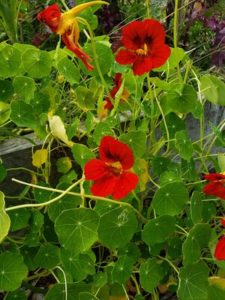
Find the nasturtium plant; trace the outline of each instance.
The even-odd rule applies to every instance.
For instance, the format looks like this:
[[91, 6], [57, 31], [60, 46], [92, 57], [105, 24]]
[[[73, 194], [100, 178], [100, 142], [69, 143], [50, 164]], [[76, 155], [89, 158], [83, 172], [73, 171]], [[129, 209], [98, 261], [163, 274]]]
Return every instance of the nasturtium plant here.
[[203, 8], [201, 4], [179, 6], [178, 0], [172, 6], [167, 0], [141, 1], [50, 1], [0, 0], [0, 161], [0, 299], [90, 300], [149, 299], [208, 300], [225, 299], [225, 213], [224, 103], [225, 82], [223, 68], [224, 61], [223, 0]]

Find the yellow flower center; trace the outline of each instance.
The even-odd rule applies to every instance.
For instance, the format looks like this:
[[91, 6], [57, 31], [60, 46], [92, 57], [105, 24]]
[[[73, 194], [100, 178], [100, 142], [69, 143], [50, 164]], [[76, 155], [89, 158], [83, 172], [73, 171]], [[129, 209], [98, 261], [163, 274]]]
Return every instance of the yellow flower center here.
[[121, 163], [118, 161], [116, 162], [110, 163], [106, 163], [109, 167], [111, 171], [115, 174], [120, 174], [124, 171], [123, 170]]
[[144, 43], [143, 48], [141, 48], [136, 50], [136, 54], [142, 56], [147, 56], [148, 54], [148, 47], [146, 43]]

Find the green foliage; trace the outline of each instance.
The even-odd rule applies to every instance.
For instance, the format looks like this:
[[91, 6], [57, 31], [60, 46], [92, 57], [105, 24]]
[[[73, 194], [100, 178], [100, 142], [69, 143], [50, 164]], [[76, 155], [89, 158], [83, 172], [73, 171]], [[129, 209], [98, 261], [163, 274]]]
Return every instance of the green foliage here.
[[[44, 7], [42, 2], [38, 1], [21, 1], [19, 8], [17, 1], [4, 3], [0, 1], [0, 15], [4, 24], [0, 36], [2, 41], [7, 35], [12, 43], [0, 42], [0, 190], [0, 295], [7, 300], [32, 298], [37, 293], [46, 300], [84, 300], [155, 299], [168, 298], [171, 292], [179, 300], [204, 300], [225, 299], [224, 262], [214, 258], [216, 243], [224, 235], [220, 219], [223, 215], [224, 205], [212, 188], [224, 190], [224, 180], [220, 179], [210, 183], [212, 194], [207, 194], [204, 186], [208, 184], [203, 175], [209, 173], [224, 172], [224, 123], [215, 116], [212, 120], [205, 104], [209, 100], [215, 107], [224, 106], [224, 96], [225, 84], [222, 77], [214, 67], [203, 74], [194, 66], [195, 62], [190, 59], [190, 49], [171, 48], [171, 56], [162, 66], [140, 76], [134, 74], [129, 64], [122, 66], [115, 62], [116, 27], [111, 34], [94, 37], [84, 20], [88, 22], [92, 30], [101, 31], [95, 13], [101, 5], [94, 6], [69, 19], [79, 23], [80, 32], [79, 43], [75, 45], [90, 56], [94, 71], [87, 70], [80, 58], [67, 49], [58, 30], [53, 34], [40, 26], [35, 14]], [[149, 8], [139, 1], [118, 1], [103, 9], [104, 15], [111, 23], [110, 7], [119, 8], [130, 21], [151, 15], [163, 20], [171, 4], [164, 0], [153, 0]], [[203, 24], [193, 24], [188, 35], [189, 41], [197, 43], [195, 53], [201, 53], [203, 37], [212, 38], [212, 32], [201, 32]], [[5, 140], [11, 137], [18, 137], [24, 162], [14, 159], [14, 144], [9, 144], [10, 155], [4, 153]], [[110, 136], [127, 145], [134, 154], [130, 157], [123, 148], [101, 144], [103, 136]], [[92, 180], [87, 180], [85, 164], [92, 159], [99, 159], [93, 169]], [[112, 195], [118, 187], [126, 191], [129, 186], [133, 187], [126, 196], [115, 200]], [[139, 48], [131, 50], [129, 55], [138, 55], [139, 60], [146, 59]], [[187, 13], [182, 5], [179, 9], [179, 20], [183, 20]], [[182, 24], [174, 24], [173, 29], [179, 28], [178, 37], [182, 37]], [[168, 29], [166, 39], [170, 45], [173, 38]], [[32, 149], [23, 150], [23, 141], [30, 144]], [[191, 123], [196, 124], [195, 136], [189, 128]], [[17, 27], [14, 20], [18, 20], [19, 35], [17, 38]], [[132, 177], [132, 172], [138, 176], [138, 183], [136, 187], [136, 177]], [[176, 12], [172, 12], [173, 20], [176, 23]], [[89, 2], [80, 0], [77, 5]], [[70, 30], [63, 33], [74, 35]], [[62, 13], [67, 10], [61, 6]], [[37, 47], [31, 45], [31, 39]], [[44, 160], [39, 158], [44, 153]]]

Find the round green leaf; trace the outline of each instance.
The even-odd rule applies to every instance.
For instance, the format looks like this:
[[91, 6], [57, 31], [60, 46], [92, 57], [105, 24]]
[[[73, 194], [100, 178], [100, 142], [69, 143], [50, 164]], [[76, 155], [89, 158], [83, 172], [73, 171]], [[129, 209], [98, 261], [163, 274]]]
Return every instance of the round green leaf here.
[[186, 203], [189, 199], [189, 197], [188, 192], [183, 183], [178, 182], [174, 182], [166, 185], [158, 189], [154, 195], [152, 203], [152, 205], [158, 215], [171, 215], [173, 216], [179, 214], [183, 209]]
[[57, 283], [52, 287], [50, 288], [45, 296], [44, 300], [72, 300], [79, 299], [79, 294], [83, 292], [87, 292], [91, 290], [91, 289], [90, 285], [83, 283], [67, 283], [67, 287], [66, 285], [67, 291], [67, 299], [65, 296], [65, 284]]
[[172, 85], [170, 90], [165, 92], [165, 93], [160, 99], [163, 110], [165, 114], [167, 114], [171, 112], [182, 113], [186, 113], [193, 112], [198, 102], [197, 101], [197, 94], [195, 90], [191, 85], [183, 84], [175, 84], [173, 85]]
[[[77, 197], [73, 195], [70, 195], [66, 194], [66, 195], [56, 202], [49, 205], [48, 210], [48, 214], [50, 219], [54, 222], [56, 219], [63, 211], [75, 208], [81, 203], [81, 201], [80, 197]], [[69, 186], [70, 185], [66, 183], [62, 183], [58, 185], [57, 184], [57, 188], [64, 190], [68, 188]], [[59, 194], [57, 193], [52, 193], [51, 199], [57, 196]]]
[[192, 158], [193, 152], [193, 147], [192, 142], [188, 137], [186, 131], [182, 131], [184, 130], [176, 132], [175, 137], [175, 146], [179, 152], [179, 153], [181, 157], [182, 158], [188, 161]]
[[51, 244], [45, 244], [47, 245], [42, 245], [39, 249], [35, 257], [34, 262], [37, 267], [40, 268], [52, 269], [58, 265], [60, 260], [59, 257], [60, 252], [59, 247], [55, 246]]
[[69, 250], [73, 251], [82, 252], [87, 250], [91, 247], [93, 243], [97, 241], [98, 239], [97, 231], [99, 223], [99, 218], [98, 214], [94, 211], [90, 209], [84, 208], [76, 208], [74, 209], [70, 209], [62, 212], [58, 217], [55, 222], [55, 229], [58, 236], [60, 242], [62, 246]]
[[100, 221], [99, 229], [98, 231], [101, 242], [106, 246], [112, 249], [120, 248], [126, 245], [131, 239], [137, 228], [137, 220], [135, 214], [132, 209], [122, 207], [118, 207], [101, 216]]
[[36, 117], [34, 116], [33, 111], [31, 105], [28, 104], [22, 101], [12, 101], [11, 108], [11, 118], [14, 123], [18, 126], [25, 127], [29, 127], [33, 129], [35, 129], [37, 125], [36, 121]]
[[225, 83], [218, 78], [216, 76], [207, 74], [208, 75], [204, 75], [200, 80], [201, 86], [201, 90], [207, 100], [215, 104], [221, 105], [224, 106], [225, 104], [224, 93], [225, 95]]
[[175, 229], [175, 218], [171, 216], [165, 215], [151, 220], [144, 226], [144, 229], [142, 233], [142, 238], [145, 243], [150, 246], [159, 243], [161, 243], [168, 239], [168, 238]]
[[206, 300], [208, 297], [207, 289], [209, 285], [208, 282], [208, 274], [209, 270], [205, 263], [201, 262], [195, 264], [186, 266], [187, 267], [182, 268], [179, 274], [179, 284], [178, 291], [177, 293], [180, 300]]
[[64, 270], [70, 274], [75, 282], [81, 281], [85, 279], [89, 274], [95, 274], [95, 266], [93, 261], [92, 260], [89, 255], [85, 254], [83, 254], [77, 255], [77, 253], [62, 249], [61, 254], [61, 259], [63, 264]]
[[151, 293], [157, 286], [162, 278], [164, 274], [163, 265], [162, 267], [162, 262], [157, 260], [156, 258], [151, 258], [153, 259], [149, 259], [143, 263], [140, 267], [140, 283], [144, 290]]
[[185, 265], [192, 264], [198, 262], [201, 253], [200, 248], [198, 241], [195, 237], [195, 236], [188, 235], [187, 239], [184, 242], [182, 246], [183, 258], [183, 264]]
[[0, 77], [4, 78], [8, 78], [13, 76], [16, 75], [16, 74], [21, 63], [21, 52], [12, 46], [5, 44], [4, 46], [0, 48]]
[[16, 94], [21, 98], [19, 99], [26, 101], [24, 102], [29, 102], [30, 99], [34, 98], [34, 92], [36, 88], [34, 80], [32, 78], [23, 76], [18, 76], [14, 78], [13, 83], [14, 90]]
[[23, 257], [18, 253], [12, 252], [5, 252], [1, 254], [0, 255], [0, 290], [7, 291], [13, 291], [17, 289], [21, 284], [24, 278], [25, 279], [27, 275], [27, 268], [23, 261]]
[[86, 163], [87, 162], [92, 159], [95, 158], [95, 154], [86, 146], [82, 144], [78, 144], [76, 143], [72, 148], [72, 153], [75, 161], [83, 168]]
[[124, 256], [119, 257], [118, 261], [115, 264], [112, 271], [112, 281], [115, 282], [122, 284], [123, 284], [128, 280], [131, 275], [133, 266], [133, 259], [126, 255], [122, 255]]
[[0, 80], [0, 101], [6, 101], [11, 99], [13, 95], [13, 89], [11, 81], [7, 80]]
[[74, 101], [82, 110], [87, 111], [95, 109], [95, 105], [96, 101], [94, 98], [94, 95], [92, 91], [86, 87], [82, 86], [79, 86], [75, 89], [74, 94]]
[[0, 125], [6, 122], [9, 118], [11, 113], [11, 109], [10, 104], [0, 101]]
[[[9, 231], [10, 227], [10, 219], [9, 215], [5, 212], [5, 203], [4, 196], [3, 192], [0, 191], [0, 243], [2, 242], [7, 235]], [[0, 267], [0, 271], [1, 273], [1, 269]]]
[[79, 82], [80, 78], [80, 72], [78, 68], [75, 65], [68, 57], [64, 57], [59, 61], [57, 65], [57, 70], [58, 68], [59, 73], [65, 77], [66, 81], [70, 82], [72, 84]]
[[81, 292], [79, 295], [79, 300], [100, 300], [100, 299], [90, 293], [86, 292]]
[[51, 55], [46, 51], [44, 51], [37, 49], [29, 49], [23, 53], [22, 58], [25, 71], [27, 72], [30, 77], [37, 78], [41, 78], [45, 77], [49, 75], [51, 71], [52, 63]]
[[9, 215], [11, 220], [11, 231], [16, 231], [26, 227], [27, 225], [28, 227], [28, 221], [31, 215], [30, 211], [26, 209], [21, 209], [17, 210], [13, 210], [8, 212]]
[[145, 154], [146, 150], [146, 133], [142, 131], [131, 131], [126, 134], [121, 135], [119, 140], [129, 145], [133, 151], [135, 157], [141, 157]]

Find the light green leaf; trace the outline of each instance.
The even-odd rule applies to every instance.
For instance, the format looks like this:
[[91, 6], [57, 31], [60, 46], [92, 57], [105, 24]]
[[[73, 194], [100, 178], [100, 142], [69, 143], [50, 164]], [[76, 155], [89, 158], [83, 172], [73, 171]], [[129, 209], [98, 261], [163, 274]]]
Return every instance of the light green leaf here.
[[22, 101], [12, 101], [11, 106], [11, 118], [14, 123], [18, 126], [25, 127], [31, 127], [29, 128], [35, 129], [37, 125], [37, 122], [36, 117], [33, 112], [31, 105], [28, 104]]
[[25, 71], [27, 72], [29, 77], [36, 78], [41, 78], [45, 77], [49, 75], [51, 71], [52, 63], [51, 55], [46, 51], [40, 50], [36, 48], [37, 49], [29, 49], [23, 53], [22, 58], [23, 63]]
[[0, 77], [3, 78], [7, 78], [12, 77], [16, 75], [19, 67], [21, 63], [21, 55], [20, 51], [14, 48], [14, 47], [7, 44], [4, 45], [4, 46], [0, 48]]
[[169, 112], [181, 113], [185, 114], [190, 112], [194, 112], [197, 104], [198, 103], [197, 98], [197, 94], [195, 90], [191, 85], [185, 84], [173, 84], [175, 85], [171, 85], [171, 89], [170, 90], [165, 92], [165, 93], [160, 99], [161, 105], [164, 112], [166, 114], [171, 113]]
[[0, 290], [7, 291], [13, 291], [17, 289], [21, 284], [23, 279], [25, 279], [27, 275], [27, 268], [23, 261], [23, 257], [18, 253], [14, 252], [5, 252], [0, 254]]
[[134, 212], [130, 208], [118, 207], [108, 212], [101, 216], [100, 223], [98, 231], [100, 240], [103, 244], [111, 249], [120, 248], [126, 245], [131, 239], [136, 230], [137, 226], [137, 220]]
[[202, 76], [200, 80], [201, 86], [201, 90], [207, 100], [215, 104], [221, 105], [224, 106], [225, 104], [225, 100], [224, 96], [225, 92], [225, 83], [217, 77], [216, 76], [207, 74], [207, 75]]
[[175, 137], [175, 146], [179, 152], [179, 153], [181, 157], [182, 158], [188, 161], [192, 158], [193, 152], [193, 147], [192, 142], [188, 137], [186, 131], [183, 130], [181, 131], [176, 132]]
[[72, 84], [79, 82], [80, 78], [80, 72], [78, 68], [75, 65], [68, 57], [64, 57], [58, 62], [57, 67], [58, 70], [60, 74], [64, 76], [66, 80], [67, 81]]
[[10, 227], [10, 219], [9, 215], [5, 212], [5, 203], [4, 196], [3, 192], [0, 191], [0, 243], [2, 242], [7, 235], [9, 231]]
[[133, 265], [133, 259], [126, 255], [124, 255], [120, 257], [119, 258], [115, 264], [112, 271], [112, 281], [115, 282], [122, 284], [126, 283], [126, 282], [129, 278], [131, 276]]
[[162, 262], [157, 260], [156, 258], [152, 258], [145, 261], [140, 267], [140, 283], [144, 290], [151, 293], [157, 286], [162, 278], [164, 274], [163, 265], [162, 267]]
[[149, 221], [144, 227], [142, 234], [142, 238], [145, 243], [150, 246], [159, 243], [161, 243], [167, 240], [171, 234], [172, 233], [174, 232], [175, 228], [175, 219], [174, 217], [167, 215], [163, 215], [165, 216], [158, 217]]
[[34, 92], [36, 88], [35, 83], [35, 82], [32, 78], [23, 76], [16, 76], [13, 81], [13, 85], [15, 93], [19, 96], [21, 100], [23, 100], [28, 103], [29, 103], [30, 100], [34, 98]]
[[121, 135], [120, 137], [120, 141], [124, 142], [124, 143], [129, 145], [133, 151], [135, 157], [141, 157], [145, 154], [146, 150], [146, 133], [142, 131], [131, 131], [126, 134]]
[[75, 162], [76, 162], [82, 167], [90, 160], [94, 158], [95, 158], [95, 154], [86, 146], [82, 144], [75, 144], [72, 148], [72, 152]]
[[58, 265], [60, 261], [59, 254], [60, 256], [60, 251], [59, 247], [56, 246], [51, 244], [44, 244], [46, 245], [41, 245], [34, 259], [34, 262], [38, 269], [39, 268], [52, 269]]
[[55, 229], [59, 239], [61, 245], [67, 249], [72, 251], [83, 252], [87, 250], [91, 247], [93, 243], [97, 241], [98, 239], [97, 231], [99, 223], [99, 219], [98, 214], [94, 211], [90, 209], [84, 208], [74, 208], [76, 209], [71, 209], [63, 211], [57, 218], [55, 222]]
[[176, 215], [182, 211], [189, 198], [188, 192], [183, 183], [179, 182], [175, 182], [166, 185], [158, 189], [154, 195], [152, 203], [152, 205], [158, 215], [169, 215], [173, 216]]
[[0, 125], [6, 122], [9, 118], [11, 113], [11, 109], [10, 104], [0, 101]]
[[202, 262], [198, 262], [198, 263], [181, 268], [179, 275], [179, 285], [177, 293], [180, 300], [205, 300], [209, 297], [208, 296], [207, 290], [209, 285], [208, 282], [208, 274], [209, 270], [206, 264]]

